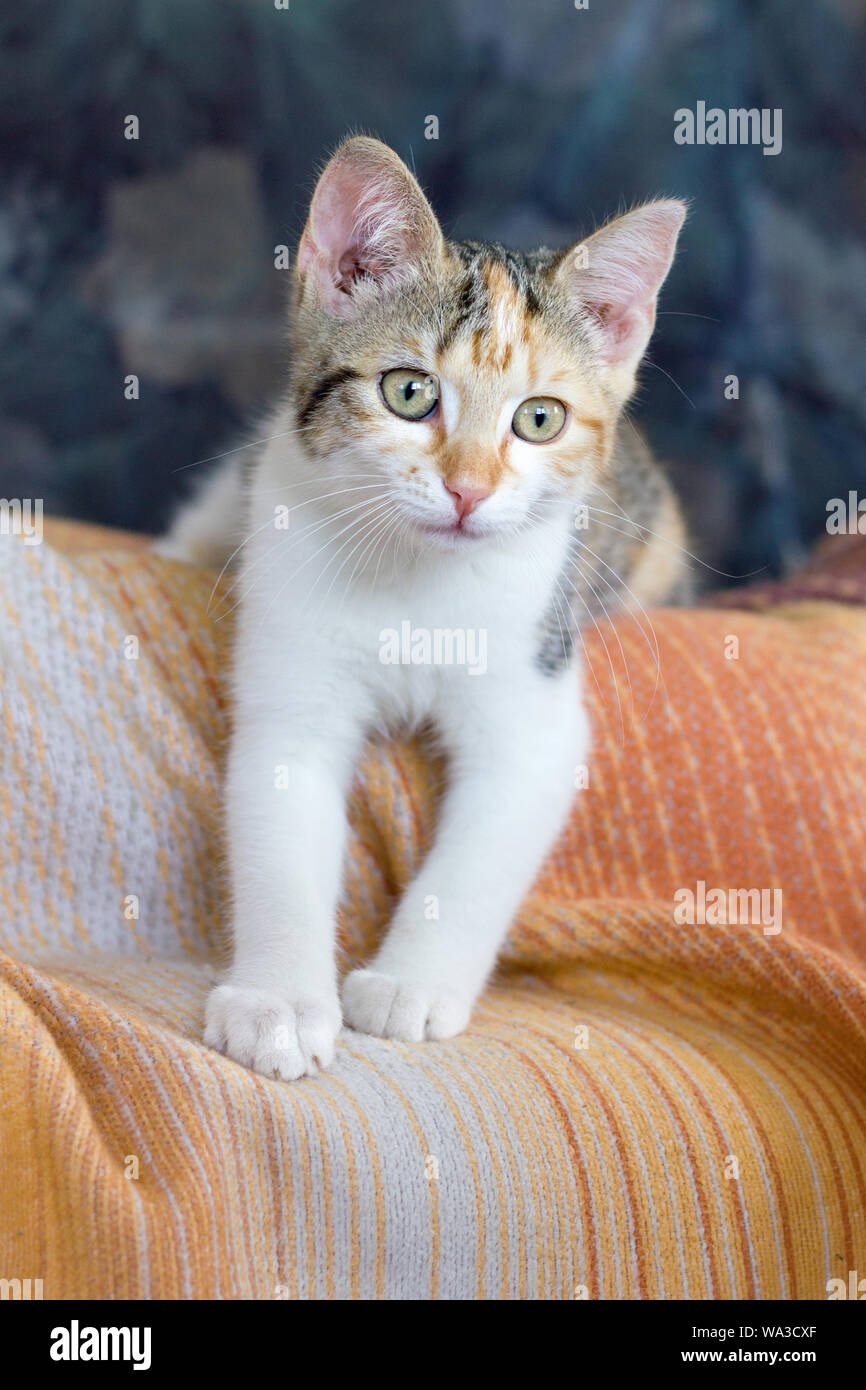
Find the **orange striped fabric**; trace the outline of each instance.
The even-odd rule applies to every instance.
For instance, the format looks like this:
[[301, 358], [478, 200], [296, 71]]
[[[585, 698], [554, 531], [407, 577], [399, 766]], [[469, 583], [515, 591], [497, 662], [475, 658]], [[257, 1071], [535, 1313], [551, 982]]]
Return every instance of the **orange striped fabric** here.
[[[42, 1279], [45, 1298], [825, 1298], [830, 1279], [866, 1278], [866, 888], [866, 615], [860, 607], [808, 600], [761, 610], [660, 611], [585, 635], [596, 748], [571, 819], [512, 932], [496, 977], [466, 1034], [444, 1044], [400, 1045], [346, 1032], [332, 1072], [291, 1085], [252, 1075], [201, 1045], [202, 1007], [225, 947], [218, 809], [221, 759], [228, 728], [223, 676], [228, 632], [206, 614], [213, 576], [124, 551], [71, 558], [8, 537], [0, 546], [2, 676], [0, 1048], [0, 1279]], [[371, 746], [353, 794], [342, 937], [346, 963], [364, 959], [430, 838], [440, 773], [417, 743]], [[766, 892], [767, 911], [719, 922], [702, 909], [713, 889]]]

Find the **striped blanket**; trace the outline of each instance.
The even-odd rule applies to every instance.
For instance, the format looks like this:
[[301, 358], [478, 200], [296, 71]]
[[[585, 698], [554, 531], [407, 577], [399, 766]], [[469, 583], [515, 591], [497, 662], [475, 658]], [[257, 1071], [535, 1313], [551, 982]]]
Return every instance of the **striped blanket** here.
[[[218, 787], [228, 725], [224, 679], [227, 627], [207, 615], [213, 576], [127, 549], [70, 554], [3, 536], [0, 540], [0, 791], [3, 825], [0, 841], [0, 1279], [41, 1279], [45, 1298], [827, 1298], [828, 1280], [866, 1276], [866, 610], [823, 585], [819, 596], [774, 592], [770, 603], [626, 617], [585, 637], [596, 753], [570, 821], [514, 927], [497, 974], [465, 1035], [441, 1044], [401, 1045], [346, 1032], [332, 1071], [291, 1085], [252, 1074], [201, 1045], [203, 1001], [226, 956]], [[364, 960], [430, 839], [440, 772], [420, 743], [371, 744], [355, 785], [340, 940], [347, 965]]]

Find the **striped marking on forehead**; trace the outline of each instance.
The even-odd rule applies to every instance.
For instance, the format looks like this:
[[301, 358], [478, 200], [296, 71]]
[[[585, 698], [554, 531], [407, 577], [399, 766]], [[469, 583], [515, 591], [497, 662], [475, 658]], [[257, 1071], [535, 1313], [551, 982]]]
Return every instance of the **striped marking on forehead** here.
[[507, 271], [501, 264], [491, 263], [485, 267], [484, 274], [488, 295], [488, 321], [481, 339], [475, 344], [478, 354], [478, 365], [502, 372], [506, 371], [516, 345], [528, 343], [529, 335], [528, 317], [525, 296], [517, 289]]
[[479, 257], [470, 267], [455, 302], [455, 311], [438, 344], [439, 359], [456, 352], [460, 361], [461, 372], [502, 377], [513, 365], [525, 371], [532, 338], [532, 321], [537, 311], [522, 288], [502, 262]]
[[473, 340], [476, 365], [489, 353], [484, 344], [492, 332], [500, 342], [510, 337], [515, 325], [525, 325], [530, 318], [539, 313], [541, 307], [533, 282], [533, 273], [525, 258], [498, 245], [459, 243], [451, 247], [465, 269], [452, 300], [452, 310], [444, 327], [438, 346], [440, 354], [458, 337], [468, 336]]

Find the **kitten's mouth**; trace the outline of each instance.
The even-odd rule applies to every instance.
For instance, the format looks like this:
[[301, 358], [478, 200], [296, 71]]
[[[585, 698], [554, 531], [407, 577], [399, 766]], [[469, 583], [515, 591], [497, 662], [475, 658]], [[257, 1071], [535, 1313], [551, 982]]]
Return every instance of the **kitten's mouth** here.
[[471, 530], [466, 524], [466, 517], [450, 523], [441, 523], [425, 522], [419, 523], [422, 529], [429, 534], [451, 539], [464, 538], [468, 541], [474, 541], [480, 539], [480, 534], [476, 531]]

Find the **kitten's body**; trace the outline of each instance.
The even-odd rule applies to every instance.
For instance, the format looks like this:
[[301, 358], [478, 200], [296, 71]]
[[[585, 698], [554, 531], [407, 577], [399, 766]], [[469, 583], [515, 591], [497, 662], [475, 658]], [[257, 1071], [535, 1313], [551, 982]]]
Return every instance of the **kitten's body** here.
[[[497, 246], [445, 242], [417, 185], [393, 154], [370, 140], [353, 140], [337, 154], [320, 182], [298, 257], [291, 389], [248, 473], [236, 583], [239, 607], [234, 670], [235, 722], [226, 789], [227, 842], [232, 874], [235, 955], [229, 982], [215, 989], [208, 1006], [206, 1039], [255, 1069], [292, 1078], [329, 1063], [341, 1019], [334, 951], [347, 791], [364, 738], [372, 728], [433, 722], [451, 767], [437, 838], [370, 968], [350, 974], [343, 986], [343, 1015], [355, 1028], [405, 1040], [446, 1037], [464, 1027], [505, 932], [564, 820], [590, 742], [574, 645], [578, 626], [627, 602], [656, 603], [682, 588], [683, 569], [671, 560], [683, 535], [674, 498], [645, 448], [620, 422], [682, 215], [679, 204], [654, 204], [590, 239], [590, 269], [558, 252], [521, 256]], [[389, 664], [382, 659], [384, 633], [411, 631], [484, 634], [485, 666], [472, 674], [465, 664]], [[198, 559], [213, 560], [213, 518], [229, 512], [242, 470], [233, 464], [198, 507], [180, 516], [173, 547]], [[425, 372], [438, 394], [430, 417], [402, 417], [383, 400], [383, 376], [402, 368]], [[533, 428], [561, 406], [567, 424], [541, 444], [517, 432], [510, 419], [527, 399]], [[274, 528], [275, 509], [288, 507], [289, 530]]]

